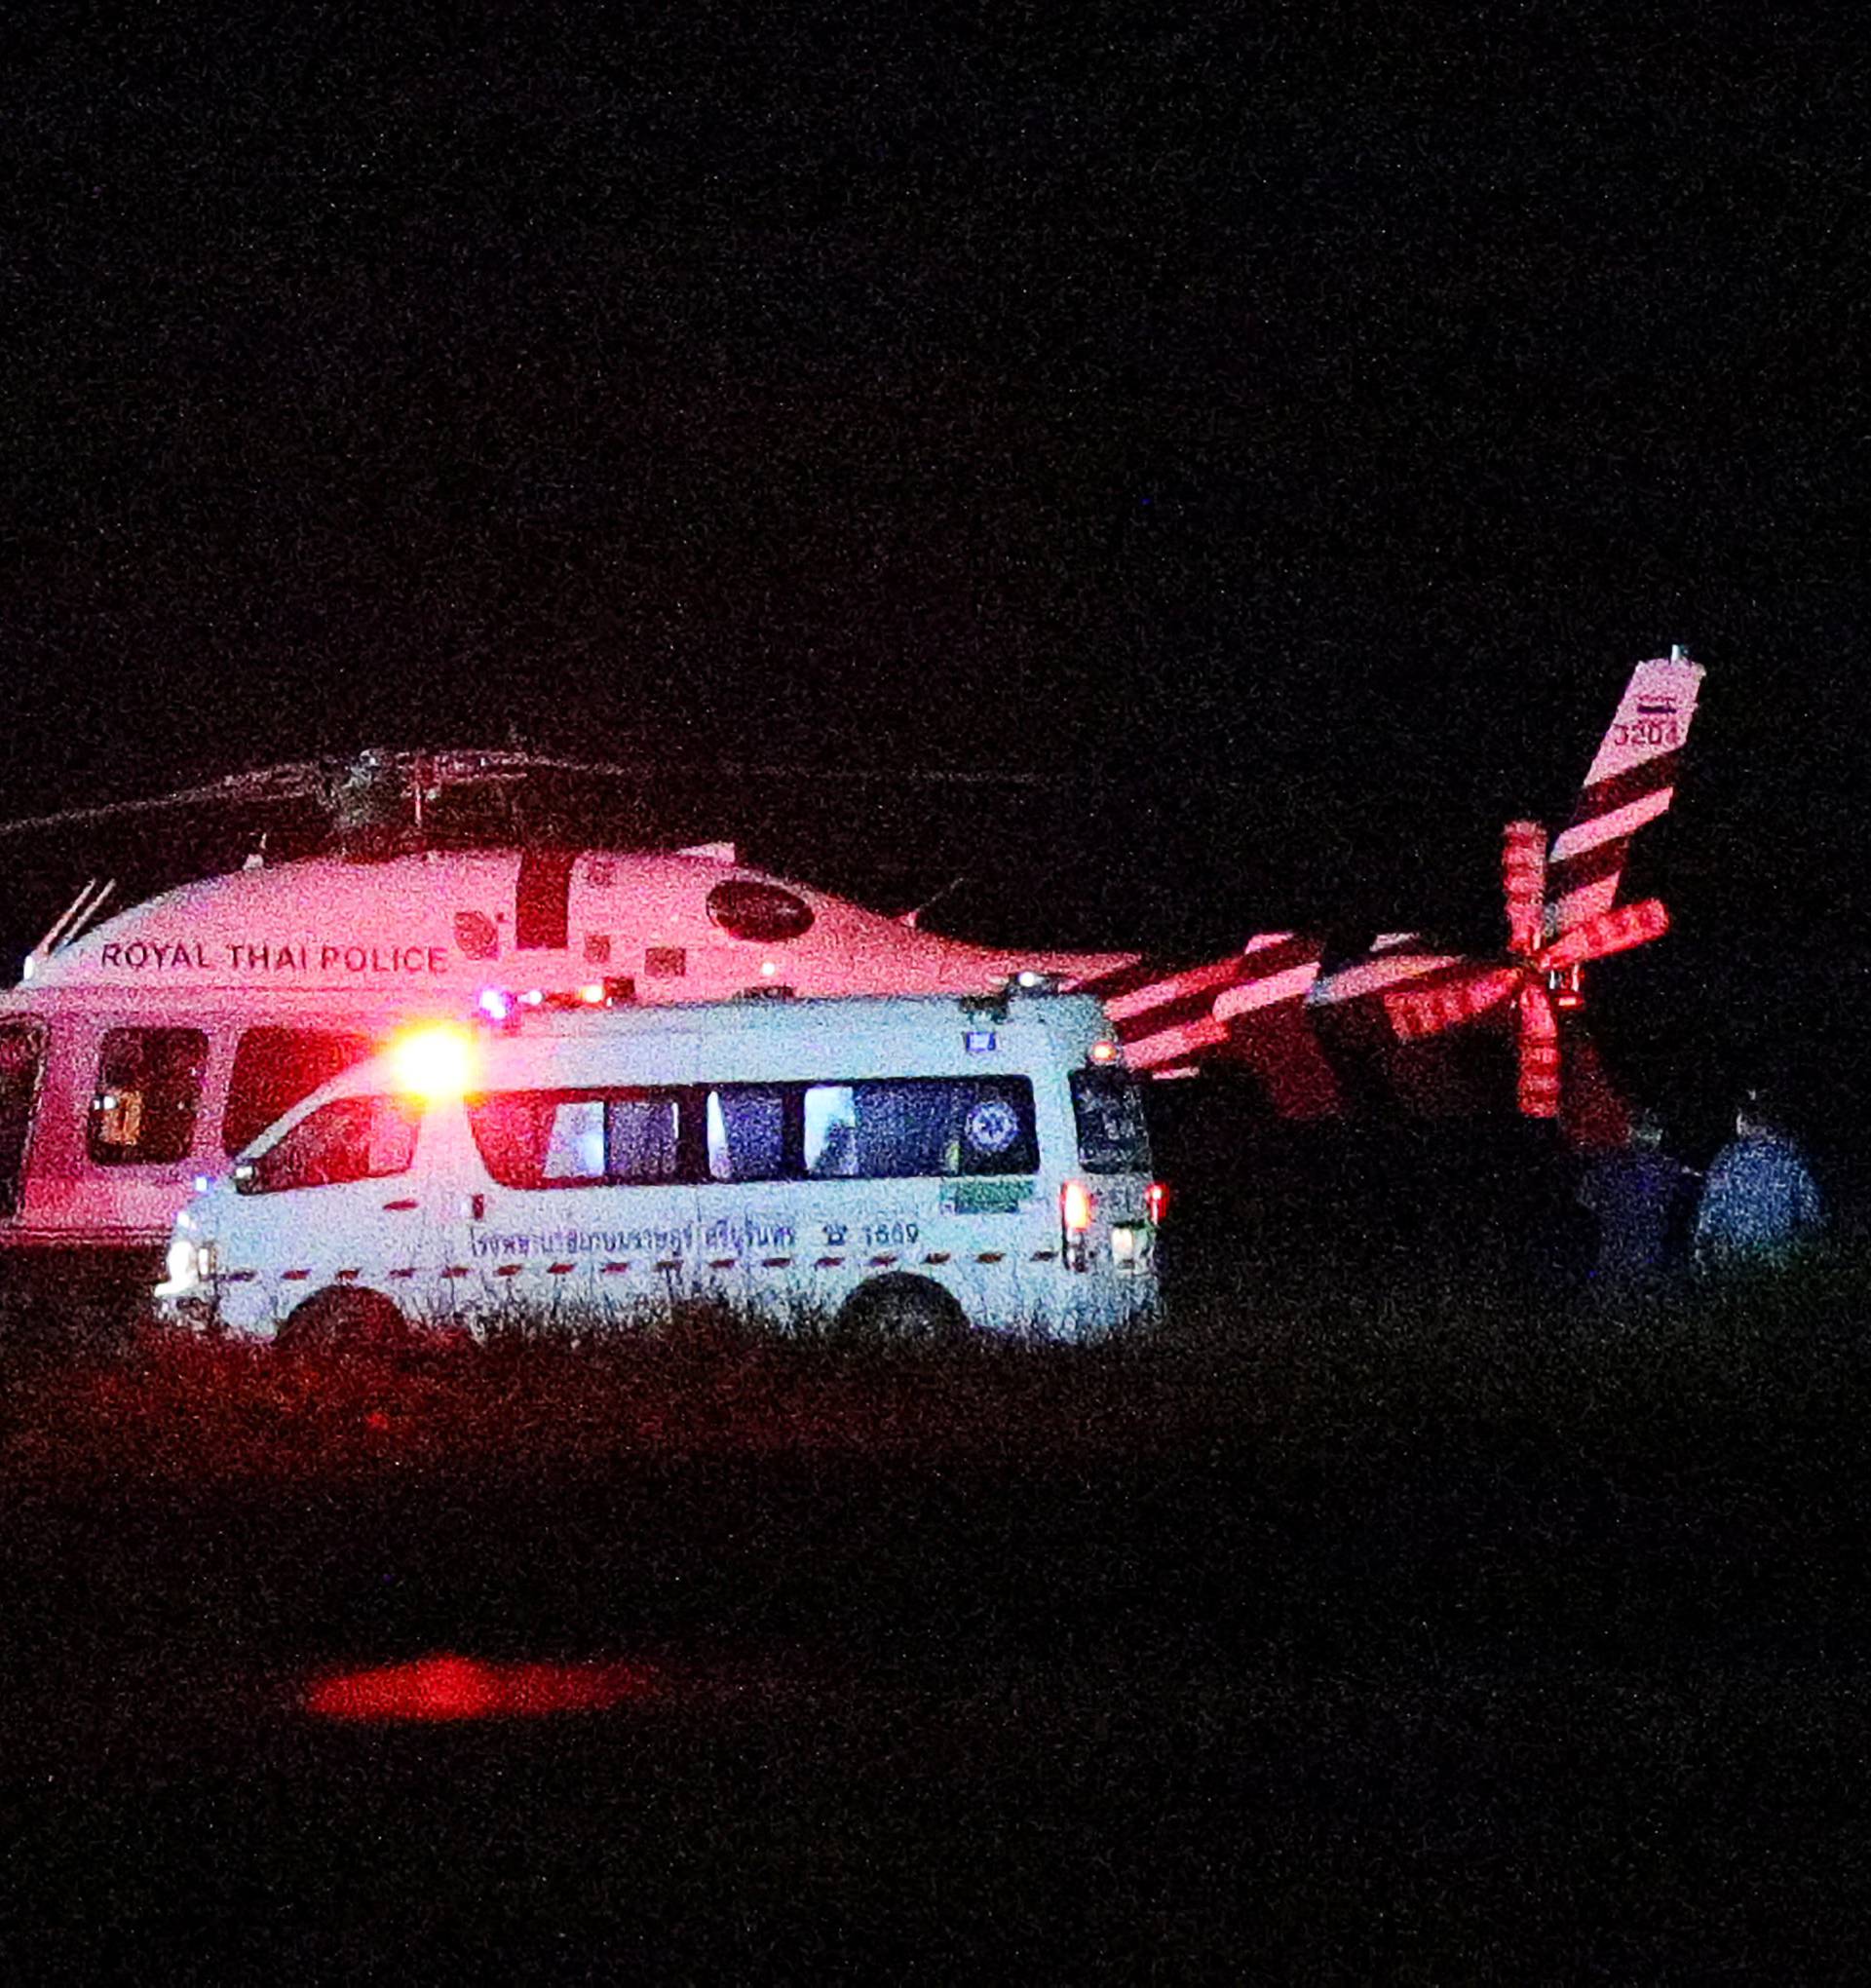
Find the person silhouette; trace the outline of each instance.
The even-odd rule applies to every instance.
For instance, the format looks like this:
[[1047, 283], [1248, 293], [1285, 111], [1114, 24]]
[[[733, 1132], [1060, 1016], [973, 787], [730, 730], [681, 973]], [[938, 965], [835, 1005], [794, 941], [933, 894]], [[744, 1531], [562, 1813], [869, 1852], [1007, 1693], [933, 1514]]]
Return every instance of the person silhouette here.
[[1665, 1125], [1654, 1111], [1639, 1111], [1633, 1117], [1626, 1145], [1599, 1156], [1579, 1187], [1578, 1200], [1597, 1219], [1597, 1246], [1589, 1277], [1590, 1288], [1606, 1297], [1663, 1288], [1682, 1266], [1696, 1172], [1664, 1151]]
[[1781, 1265], [1820, 1232], [1825, 1222], [1823, 1203], [1803, 1150], [1784, 1128], [1779, 1113], [1760, 1091], [1749, 1091], [1737, 1112], [1735, 1138], [1722, 1148], [1707, 1171], [1695, 1223], [1694, 1251], [1698, 1268], [1712, 1272]]

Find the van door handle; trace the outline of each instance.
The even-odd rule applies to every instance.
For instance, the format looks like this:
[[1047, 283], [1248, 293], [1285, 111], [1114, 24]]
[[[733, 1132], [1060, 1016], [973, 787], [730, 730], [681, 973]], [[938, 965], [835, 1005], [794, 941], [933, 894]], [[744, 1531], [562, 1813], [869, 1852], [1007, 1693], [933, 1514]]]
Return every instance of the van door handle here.
[[410, 1199], [401, 1199], [387, 1202], [383, 1204], [385, 1211], [414, 1211], [419, 1205], [418, 1200]]

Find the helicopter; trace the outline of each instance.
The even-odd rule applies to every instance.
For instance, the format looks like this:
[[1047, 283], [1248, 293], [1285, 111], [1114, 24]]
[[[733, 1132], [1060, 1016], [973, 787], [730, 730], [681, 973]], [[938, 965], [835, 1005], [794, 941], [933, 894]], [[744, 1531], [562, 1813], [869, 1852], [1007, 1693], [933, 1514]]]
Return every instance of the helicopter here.
[[[642, 781], [646, 767], [505, 749], [386, 751], [264, 768], [150, 798], [99, 803], [0, 824], [0, 839], [201, 810], [320, 806], [330, 818], [335, 848], [279, 862], [256, 851], [242, 865], [112, 911], [113, 882], [94, 878], [26, 957], [20, 984], [0, 994], [0, 1250], [147, 1250], [160, 1247], [182, 1200], [292, 1105], [413, 1019], [463, 1015], [490, 999], [604, 1005], [874, 994], [1003, 995], [1049, 988], [1098, 995], [1130, 1069], [1147, 1078], [1177, 1078], [1222, 1062], [1249, 1072], [1275, 1113], [1297, 1120], [1340, 1115], [1356, 1102], [1347, 1060], [1379, 1061], [1411, 1107], [1434, 1109], [1422, 1049], [1470, 1025], [1508, 1026], [1518, 1073], [1518, 1111], [1605, 1134], [1604, 1093], [1586, 1044], [1569, 1033], [1588, 963], [1655, 940], [1669, 923], [1660, 900], [1619, 901], [1631, 838], [1669, 810], [1703, 670], [1678, 650], [1636, 666], [1564, 828], [1549, 847], [1538, 823], [1509, 823], [1504, 891], [1508, 941], [1492, 959], [1434, 948], [1415, 932], [1381, 933], [1353, 958], [1333, 958], [1323, 938], [1292, 931], [1258, 932], [1231, 953], [1182, 966], [1134, 951], [1089, 952], [979, 946], [747, 864], [726, 841], [664, 850], [551, 846], [449, 847], [435, 832], [437, 808], [459, 790], [514, 790], [544, 773]], [[722, 784], [785, 776], [785, 768], [712, 767]], [[981, 784], [1032, 777], [957, 772], [919, 779]]]

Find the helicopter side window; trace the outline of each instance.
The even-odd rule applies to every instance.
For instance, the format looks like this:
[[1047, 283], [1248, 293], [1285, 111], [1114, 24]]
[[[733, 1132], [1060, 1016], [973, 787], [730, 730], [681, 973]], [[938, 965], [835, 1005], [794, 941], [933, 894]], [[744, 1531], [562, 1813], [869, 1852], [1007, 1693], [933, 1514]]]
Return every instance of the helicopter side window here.
[[222, 1144], [229, 1157], [239, 1154], [267, 1128], [314, 1090], [372, 1053], [372, 1039], [360, 1034], [262, 1025], [245, 1031], [237, 1048], [222, 1123]]
[[814, 913], [804, 900], [791, 892], [775, 885], [752, 880], [731, 879], [716, 885], [706, 896], [706, 912], [713, 923], [733, 937], [748, 941], [783, 942], [801, 937], [814, 923]]
[[22, 1171], [45, 1061], [45, 1030], [36, 1021], [0, 1026], [0, 1218], [18, 1213]]
[[113, 1028], [104, 1035], [89, 1124], [88, 1142], [91, 1159], [100, 1164], [172, 1164], [185, 1158], [192, 1148], [209, 1051], [207, 1035], [191, 1028]]

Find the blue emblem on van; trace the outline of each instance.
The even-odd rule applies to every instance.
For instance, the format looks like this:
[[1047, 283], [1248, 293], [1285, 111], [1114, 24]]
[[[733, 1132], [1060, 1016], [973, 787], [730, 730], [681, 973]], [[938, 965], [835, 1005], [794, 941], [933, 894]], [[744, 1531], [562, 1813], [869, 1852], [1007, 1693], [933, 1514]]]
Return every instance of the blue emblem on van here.
[[997, 1037], [993, 1030], [971, 1030], [965, 1034], [965, 1049], [970, 1053], [993, 1052], [997, 1046]]

